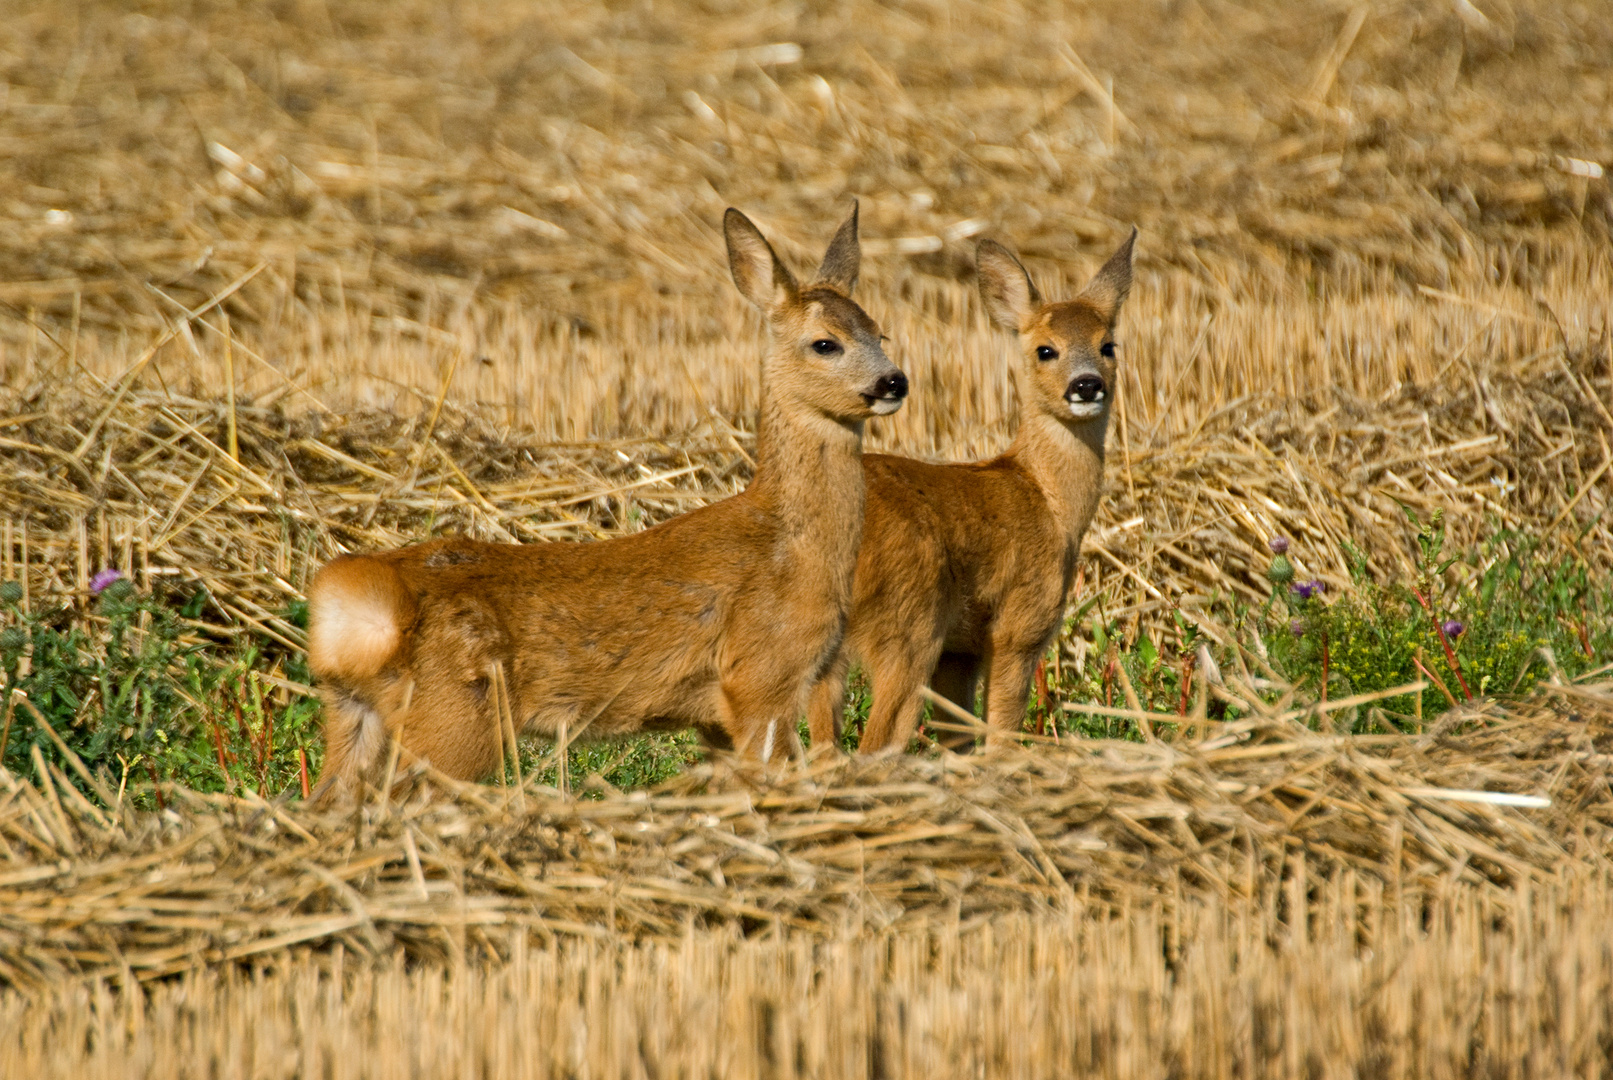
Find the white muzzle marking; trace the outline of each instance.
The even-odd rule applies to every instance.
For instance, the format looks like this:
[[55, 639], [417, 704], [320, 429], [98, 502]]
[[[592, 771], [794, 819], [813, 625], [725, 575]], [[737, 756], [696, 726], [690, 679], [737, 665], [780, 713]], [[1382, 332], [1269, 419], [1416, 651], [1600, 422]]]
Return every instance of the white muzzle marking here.
[[1106, 403], [1100, 398], [1093, 401], [1069, 401], [1069, 408], [1072, 416], [1078, 419], [1091, 419], [1100, 415], [1106, 410]]

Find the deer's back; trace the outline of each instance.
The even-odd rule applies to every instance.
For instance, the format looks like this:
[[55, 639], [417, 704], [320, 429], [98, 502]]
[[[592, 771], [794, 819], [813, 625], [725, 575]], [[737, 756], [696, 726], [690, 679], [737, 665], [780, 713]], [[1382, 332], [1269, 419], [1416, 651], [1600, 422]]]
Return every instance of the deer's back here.
[[578, 543], [491, 544], [459, 539], [430, 541], [376, 556], [394, 564], [419, 603], [414, 642], [415, 669], [436, 668], [435, 678], [453, 679], [499, 660], [512, 672], [515, 695], [538, 709], [537, 724], [545, 729], [596, 717], [594, 734], [635, 729], [647, 721], [698, 723], [711, 718], [719, 645], [735, 609], [776, 588], [771, 576], [778, 523], [740, 496], [698, 509], [638, 534], [602, 541]]

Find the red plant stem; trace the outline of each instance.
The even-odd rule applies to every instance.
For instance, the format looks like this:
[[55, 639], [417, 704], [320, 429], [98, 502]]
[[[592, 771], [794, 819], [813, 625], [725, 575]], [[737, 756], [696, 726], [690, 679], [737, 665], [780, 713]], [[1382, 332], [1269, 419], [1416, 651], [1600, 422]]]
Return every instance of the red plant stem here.
[[304, 748], [299, 747], [298, 752], [302, 797], [306, 800], [310, 795], [310, 787], [308, 774], [306, 753]]
[[1413, 589], [1412, 593], [1428, 615], [1445, 653], [1448, 665], [1457, 678], [1467, 700], [1472, 700], [1473, 695], [1464, 677], [1451, 644], [1442, 626], [1427, 600], [1419, 590]]
[[1414, 657], [1414, 663], [1417, 667], [1441, 692], [1453, 707], [1457, 704], [1455, 697], [1444, 683], [1418, 659]]
[[1046, 670], [1046, 661], [1045, 657], [1037, 662], [1034, 674], [1034, 679], [1037, 695], [1037, 701], [1040, 711], [1036, 726], [1036, 734], [1041, 735], [1045, 734], [1046, 721], [1050, 711], [1050, 692], [1047, 681]]
[[146, 763], [148, 772], [151, 778], [153, 787], [153, 792], [158, 805], [159, 813], [166, 810], [165, 800], [161, 791], [158, 776], [153, 764], [148, 757]]
[[4, 711], [3, 730], [0, 730], [0, 766], [3, 766], [4, 756], [9, 740], [9, 735], [12, 725], [16, 700], [13, 694], [17, 692], [8, 686], [5, 696], [6, 700], [6, 707]]
[[261, 738], [261, 747], [259, 756], [260, 788], [266, 780], [268, 762], [272, 756], [273, 748], [273, 709], [264, 708]]
[[270, 747], [269, 742], [271, 733], [270, 720], [266, 711], [260, 738], [255, 738], [258, 748], [258, 770], [259, 790], [262, 791], [266, 785]]
[[1118, 660], [1112, 658], [1105, 667], [1103, 677], [1104, 699], [1105, 707], [1112, 707], [1113, 701], [1113, 681], [1114, 673]]
[[245, 681], [244, 676], [237, 683], [235, 695], [231, 699], [231, 703], [237, 723], [238, 731], [242, 739], [250, 744], [252, 740], [250, 731], [245, 721], [241, 706], [241, 699], [245, 693]]
[[1196, 659], [1193, 654], [1189, 654], [1183, 658], [1182, 666], [1181, 689], [1178, 715], [1186, 717], [1188, 710], [1192, 680], [1192, 674]]
[[227, 752], [224, 745], [222, 727], [215, 717], [210, 724], [214, 739], [217, 758], [223, 775], [228, 778]]

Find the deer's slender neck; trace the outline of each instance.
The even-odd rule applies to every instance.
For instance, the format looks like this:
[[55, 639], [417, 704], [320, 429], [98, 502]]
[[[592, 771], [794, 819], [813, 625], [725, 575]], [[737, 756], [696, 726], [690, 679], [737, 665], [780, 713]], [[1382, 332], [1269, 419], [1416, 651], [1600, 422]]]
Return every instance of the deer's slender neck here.
[[780, 523], [786, 556], [797, 564], [793, 573], [817, 575], [849, 604], [851, 577], [860, 543], [864, 508], [864, 479], [861, 461], [863, 423], [841, 423], [812, 408], [769, 400], [765, 385], [757, 441], [757, 471], [748, 494]]
[[1023, 422], [1008, 453], [1028, 472], [1047, 498], [1050, 508], [1071, 543], [1078, 542], [1095, 513], [1101, 492], [1107, 415], [1077, 423], [1069, 423], [1034, 409]]

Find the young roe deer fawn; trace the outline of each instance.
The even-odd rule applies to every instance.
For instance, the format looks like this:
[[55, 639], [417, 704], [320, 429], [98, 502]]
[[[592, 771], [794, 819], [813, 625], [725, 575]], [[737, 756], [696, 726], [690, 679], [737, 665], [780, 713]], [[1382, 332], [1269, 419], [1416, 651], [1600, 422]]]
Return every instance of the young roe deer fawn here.
[[654, 728], [699, 728], [714, 742], [766, 763], [777, 750], [801, 751], [796, 726], [811, 688], [838, 651], [849, 607], [865, 502], [861, 450], [865, 420], [896, 412], [907, 393], [907, 377], [884, 355], [878, 325], [850, 298], [860, 260], [856, 207], [832, 240], [815, 279], [802, 287], [749, 218], [729, 208], [724, 223], [731, 273], [740, 293], [765, 311], [773, 345], [763, 364], [756, 475], [745, 491], [636, 534], [592, 543], [489, 544], [460, 539], [436, 540], [377, 555], [340, 557], [323, 568], [310, 587], [309, 656], [326, 704], [326, 755], [318, 796], [351, 791], [375, 770], [392, 736], [408, 754], [455, 778], [476, 779], [498, 767], [501, 741], [493, 698], [504, 693], [517, 728], [607, 736]]
[[[1132, 280], [1134, 231], [1073, 300], [1043, 304], [1024, 267], [1008, 249], [987, 239], [976, 249], [979, 286], [986, 312], [997, 325], [1017, 333], [1020, 355], [1014, 367], [1022, 415], [1016, 438], [1006, 454], [982, 463], [935, 464], [881, 454], [864, 456], [868, 506], [855, 578], [853, 607], [842, 651], [813, 692], [809, 712], [812, 746], [838, 745], [843, 716], [845, 674], [853, 655], [862, 662], [872, 681], [873, 702], [860, 750], [904, 749], [920, 720], [923, 684], [972, 713], [978, 677], [983, 674], [989, 740], [1017, 730], [1023, 719], [1032, 669], [1059, 631], [1082, 537], [1097, 507], [1102, 479], [1105, 434], [1116, 375], [1113, 329]], [[970, 735], [947, 739], [954, 748], [968, 745]]]

